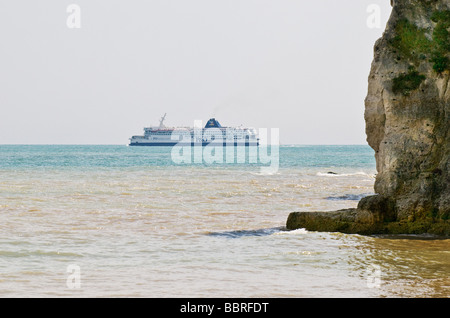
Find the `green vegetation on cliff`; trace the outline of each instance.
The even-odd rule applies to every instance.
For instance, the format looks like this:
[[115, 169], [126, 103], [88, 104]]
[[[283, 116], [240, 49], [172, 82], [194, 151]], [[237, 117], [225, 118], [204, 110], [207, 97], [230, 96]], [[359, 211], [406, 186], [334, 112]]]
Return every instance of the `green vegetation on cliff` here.
[[425, 79], [425, 76], [418, 73], [417, 71], [410, 69], [409, 73], [400, 75], [397, 77], [393, 79], [393, 84], [392, 88], [393, 92], [397, 94], [400, 93], [405, 96], [409, 95], [410, 92], [418, 88], [423, 80]]
[[427, 30], [418, 27], [414, 24], [410, 22], [405, 18], [398, 21], [395, 28], [395, 32], [396, 36], [389, 42], [398, 55], [397, 60], [406, 59], [412, 64], [417, 65], [422, 61], [427, 60], [433, 64], [433, 68], [437, 73], [441, 73], [446, 70], [450, 70], [450, 62], [448, 56], [450, 49], [450, 34], [448, 30], [450, 26], [450, 11], [434, 11], [430, 19], [435, 23], [432, 34], [427, 37]]
[[398, 59], [405, 58], [415, 62], [424, 57], [425, 55], [430, 53], [432, 48], [432, 41], [428, 40], [425, 34], [425, 30], [419, 28], [415, 25], [411, 23], [406, 19], [401, 19], [397, 24], [395, 30], [396, 35], [391, 41], [391, 45], [396, 49], [399, 54]]
[[431, 17], [432, 21], [436, 23], [433, 33], [433, 40], [434, 46], [431, 60], [433, 63], [433, 68], [436, 72], [441, 73], [446, 70], [450, 70], [450, 62], [448, 57], [446, 56], [450, 50], [450, 35], [448, 29], [450, 26], [450, 11], [435, 11]]

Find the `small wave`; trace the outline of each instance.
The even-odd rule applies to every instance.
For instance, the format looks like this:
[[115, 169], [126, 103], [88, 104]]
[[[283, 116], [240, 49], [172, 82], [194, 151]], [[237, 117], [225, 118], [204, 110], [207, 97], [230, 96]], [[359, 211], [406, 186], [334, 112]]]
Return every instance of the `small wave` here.
[[0, 256], [5, 257], [17, 258], [22, 257], [31, 257], [35, 256], [42, 257], [82, 257], [82, 255], [80, 254], [72, 253], [68, 252], [50, 251], [44, 251], [39, 250], [35, 251], [0, 251]]
[[330, 196], [325, 198], [328, 200], [336, 201], [347, 200], [356, 200], [358, 201], [367, 196], [372, 195], [370, 194], [343, 194], [345, 195], [335, 196]]
[[338, 173], [330, 171], [325, 173], [321, 172], [319, 172], [315, 175], [319, 176], [336, 177], [355, 176], [361, 175], [363, 176], [367, 176], [372, 178], [376, 177], [374, 175], [368, 174], [364, 172], [346, 173]]
[[295, 251], [285, 252], [282, 254], [287, 255], [304, 256], [319, 255], [324, 253], [325, 252], [316, 251], [303, 250], [299, 251]]
[[281, 231], [285, 231], [283, 227], [276, 227], [274, 228], [268, 228], [252, 230], [237, 230], [231, 231], [217, 232], [213, 232], [207, 233], [207, 235], [216, 237], [237, 238], [245, 237], [250, 236], [267, 236]]
[[277, 171], [271, 170], [267, 171], [253, 172], [250, 172], [251, 175], [260, 176], [268, 176], [279, 175], [281, 174]]
[[373, 236], [381, 239], [400, 240], [446, 240], [449, 238], [445, 236], [440, 236], [432, 234], [425, 233], [423, 234], [383, 234], [373, 235]]
[[298, 229], [292, 230], [288, 230], [280, 231], [273, 234], [275, 235], [301, 235], [306, 234], [309, 232], [304, 228], [300, 228]]

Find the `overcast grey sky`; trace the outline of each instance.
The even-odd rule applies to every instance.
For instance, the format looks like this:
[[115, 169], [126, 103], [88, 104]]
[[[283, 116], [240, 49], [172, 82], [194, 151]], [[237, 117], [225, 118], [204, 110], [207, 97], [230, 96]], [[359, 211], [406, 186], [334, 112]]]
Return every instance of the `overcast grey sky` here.
[[[140, 0], [0, 0], [0, 144], [126, 144], [130, 135], [141, 134], [144, 126], [157, 125], [160, 117], [167, 112], [166, 125], [193, 126], [195, 120], [207, 121], [213, 115], [225, 126], [244, 125], [260, 128], [279, 128], [281, 144], [365, 144], [364, 102], [374, 43], [381, 35], [391, 11], [390, 0]], [[81, 27], [72, 29], [67, 26], [67, 6], [72, 3], [79, 4]], [[370, 4], [377, 4], [381, 10], [381, 24], [379, 28], [368, 28], [367, 21], [372, 12], [366, 12]]]

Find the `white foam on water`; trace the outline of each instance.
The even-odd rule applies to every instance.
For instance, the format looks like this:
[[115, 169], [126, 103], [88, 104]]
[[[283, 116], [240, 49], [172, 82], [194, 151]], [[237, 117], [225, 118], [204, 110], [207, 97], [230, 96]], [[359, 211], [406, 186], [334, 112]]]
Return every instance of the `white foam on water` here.
[[272, 235], [288, 235], [292, 236], [297, 235], [304, 235], [309, 233], [306, 229], [302, 228], [298, 228], [300, 229], [285, 231], [281, 231], [273, 233]]
[[336, 177], [340, 177], [355, 176], [362, 175], [360, 176], [365, 176], [373, 178], [375, 177], [374, 175], [365, 173], [366, 172], [359, 171], [361, 172], [347, 173], [339, 173], [331, 172], [322, 173], [324, 172], [319, 172], [316, 174], [317, 176]]

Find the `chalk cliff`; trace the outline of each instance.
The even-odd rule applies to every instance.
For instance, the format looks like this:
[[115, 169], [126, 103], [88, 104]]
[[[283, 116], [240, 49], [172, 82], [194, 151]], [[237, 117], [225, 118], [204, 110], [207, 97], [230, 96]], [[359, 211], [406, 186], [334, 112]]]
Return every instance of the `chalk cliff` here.
[[350, 233], [429, 233], [450, 235], [450, 184], [449, 169], [450, 147], [449, 125], [450, 121], [450, 0], [394, 0], [390, 2], [393, 7], [392, 12], [383, 35], [374, 45], [374, 56], [368, 80], [368, 91], [365, 101], [365, 115], [367, 142], [375, 151], [377, 174], [374, 188], [376, 195], [364, 198], [358, 203], [358, 208], [332, 212], [294, 212], [290, 214], [287, 223], [287, 229], [304, 228], [312, 230], [338, 231]]

